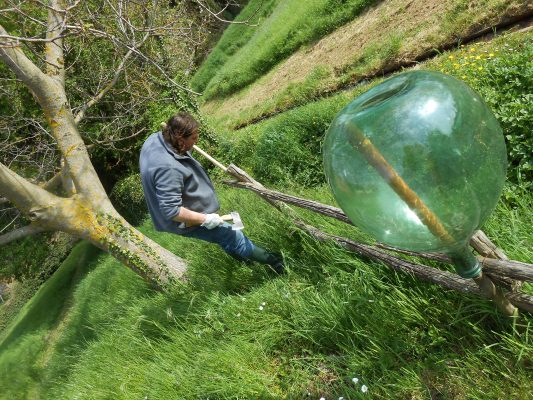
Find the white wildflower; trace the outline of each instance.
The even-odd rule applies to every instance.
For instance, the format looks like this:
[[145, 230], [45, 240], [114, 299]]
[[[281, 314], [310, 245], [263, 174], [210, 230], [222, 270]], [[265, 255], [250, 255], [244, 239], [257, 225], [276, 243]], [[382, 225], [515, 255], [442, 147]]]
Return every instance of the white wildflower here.
[[320, 400], [326, 400], [325, 397], [321, 397]]
[[265, 308], [263, 306], [259, 306], [259, 310], [261, 311]]
[[262, 302], [261, 305], [264, 306], [266, 305], [266, 302]]
[[355, 384], [356, 384], [360, 381], [359, 380], [357, 377], [353, 377], [355, 378], [352, 378], [352, 382]]
[[367, 386], [363, 384], [361, 387], [361, 392], [366, 393], [368, 391], [368, 387]]

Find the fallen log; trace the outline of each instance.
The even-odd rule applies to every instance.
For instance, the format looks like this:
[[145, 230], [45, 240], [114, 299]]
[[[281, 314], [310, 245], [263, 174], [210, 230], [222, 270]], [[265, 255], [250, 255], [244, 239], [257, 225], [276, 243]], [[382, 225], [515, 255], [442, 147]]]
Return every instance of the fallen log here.
[[[232, 164], [226, 167], [207, 154], [208, 159], [228, 174], [234, 177], [237, 181], [224, 182], [232, 186], [249, 189], [255, 192], [279, 210], [287, 212], [291, 217], [296, 225], [320, 241], [332, 240], [356, 254], [380, 261], [398, 271], [414, 275], [422, 280], [437, 284], [446, 288], [469, 294], [473, 294], [495, 300], [497, 302], [507, 302], [520, 309], [533, 313], [533, 296], [523, 293], [511, 292], [507, 293], [498, 300], [487, 288], [475, 283], [474, 280], [465, 279], [455, 274], [424, 265], [408, 261], [380, 250], [375, 246], [355, 242], [349, 239], [327, 234], [303, 222], [286, 203], [298, 206], [352, 224], [341, 209], [267, 189], [240, 168]], [[513, 265], [514, 269], [531, 266], [530, 264], [519, 265]], [[496, 289], [491, 279], [485, 279], [495, 289]], [[437, 255], [441, 261], [447, 259], [442, 255]], [[492, 251], [497, 247], [486, 244]], [[430, 253], [422, 253], [427, 256], [436, 257]], [[502, 267], [500, 264], [497, 272], [501, 272]], [[503, 264], [506, 260], [499, 260]], [[486, 251], [482, 250], [484, 254], [488, 254]], [[419, 252], [414, 254], [421, 256]]]
[[[325, 233], [311, 226], [296, 223], [300, 228], [308, 233], [317, 240], [324, 242], [330, 240], [335, 242], [350, 251], [373, 260], [380, 261], [397, 271], [416, 276], [419, 279], [428, 282], [433, 283], [445, 288], [455, 290], [467, 294], [473, 294], [491, 299], [470, 279], [462, 278], [458, 275], [450, 272], [441, 270], [421, 264], [411, 262], [401, 258], [379, 251], [375, 247], [353, 241], [349, 239]], [[524, 293], [508, 292], [504, 297], [519, 309], [533, 313], [533, 296]]]
[[[479, 258], [482, 264], [482, 267], [487, 273], [518, 280], [533, 282], [533, 264], [530, 264], [512, 260], [508, 260], [504, 253], [494, 245], [482, 231], [477, 231], [473, 237], [474, 246], [478, 252], [482, 252], [483, 256]], [[226, 183], [234, 187], [247, 189], [252, 191], [270, 201], [279, 201], [312, 211], [351, 224], [348, 218], [341, 209], [314, 201], [300, 198], [264, 188], [248, 182], [239, 182], [231, 181]], [[443, 254], [435, 253], [415, 252], [404, 250], [381, 244], [376, 244], [377, 247], [404, 254], [447, 263], [451, 263], [451, 259], [447, 256]], [[506, 258], [500, 259], [489, 258], [488, 255], [495, 255]], [[507, 285], [513, 285], [509, 281]]]

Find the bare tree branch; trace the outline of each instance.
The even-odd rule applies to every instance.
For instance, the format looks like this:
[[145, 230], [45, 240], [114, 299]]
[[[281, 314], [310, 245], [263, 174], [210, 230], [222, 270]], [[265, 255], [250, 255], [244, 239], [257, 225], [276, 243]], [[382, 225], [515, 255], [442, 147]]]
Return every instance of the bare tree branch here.
[[4, 245], [16, 240], [32, 235], [46, 231], [48, 229], [38, 226], [33, 225], [29, 225], [11, 231], [7, 233], [0, 236], [0, 246]]
[[243, 24], [248, 25], [253, 27], [259, 25], [255, 24], [250, 24], [250, 21], [253, 19], [260, 9], [262, 5], [262, 1], [255, 10], [250, 17], [243, 21], [233, 21], [227, 20], [219, 16], [227, 9], [230, 4], [229, 0], [224, 7], [219, 11], [215, 12], [209, 7], [199, 0], [194, 0], [202, 9], [206, 11], [216, 19], [221, 22], [235, 24]]
[[[100, 37], [106, 38], [110, 40], [114, 43], [118, 44], [124, 47], [133, 52], [146, 61], [153, 65], [165, 78], [169, 82], [174, 86], [184, 91], [200, 96], [201, 94], [194, 91], [193, 90], [178, 83], [168, 75], [162, 67], [150, 57], [131, 45], [125, 43], [119, 39], [115, 36], [99, 30], [93, 28], [89, 28], [88, 31]], [[80, 27], [72, 25], [69, 25], [68, 28], [73, 29], [80, 29]]]
[[[76, 115], [74, 120], [77, 125], [84, 117], [86, 111], [92, 106], [102, 99], [117, 83], [120, 77], [124, 70], [126, 63], [130, 57], [134, 54], [134, 50], [130, 49], [124, 57], [121, 62], [117, 69], [115, 70], [115, 74], [112, 80], [95, 96], [91, 100], [81, 107], [80, 111]], [[141, 42], [138, 46], [139, 47], [148, 39], [149, 35], [148, 32], [144, 37]]]

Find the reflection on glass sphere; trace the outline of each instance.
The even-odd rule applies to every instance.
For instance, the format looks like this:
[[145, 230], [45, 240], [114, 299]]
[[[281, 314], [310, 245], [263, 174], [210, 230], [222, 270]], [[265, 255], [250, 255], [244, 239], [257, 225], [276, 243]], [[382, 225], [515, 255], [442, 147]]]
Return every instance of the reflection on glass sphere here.
[[441, 73], [426, 71], [416, 71], [401, 74], [387, 80], [356, 98], [335, 117], [326, 135], [324, 146], [324, 163], [326, 176], [338, 203], [354, 224], [374, 236], [377, 240], [390, 245], [415, 251], [441, 251], [452, 252], [465, 246], [474, 232], [483, 224], [495, 206], [504, 183], [507, 163], [505, 143], [500, 126], [492, 113], [480, 96], [461, 81]]

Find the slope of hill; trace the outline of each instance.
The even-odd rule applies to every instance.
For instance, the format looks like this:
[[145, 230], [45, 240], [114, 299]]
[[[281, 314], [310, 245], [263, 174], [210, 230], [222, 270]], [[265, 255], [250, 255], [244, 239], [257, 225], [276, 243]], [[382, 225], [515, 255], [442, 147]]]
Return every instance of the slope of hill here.
[[[476, 33], [512, 21], [529, 18], [533, 13], [533, 4], [525, 0], [499, 0], [466, 2], [453, 0], [439, 1], [415, 0], [394, 0], [380, 2], [350, 22], [314, 43], [300, 49], [267, 71], [259, 78], [241, 90], [222, 94], [218, 99], [207, 93], [201, 110], [211, 116], [214, 123], [221, 128], [232, 129], [257, 119], [309, 101], [371, 76], [379, 75], [402, 66], [407, 66], [436, 53], [435, 49], [445, 49], [462, 42]], [[242, 49], [242, 53], [237, 52], [233, 59], [234, 64], [239, 59], [254, 59], [263, 47], [259, 45], [254, 49]], [[216, 70], [212, 80], [223, 80], [217, 76], [225, 72]], [[237, 70], [235, 74], [240, 76], [249, 72]]]
[[[240, 191], [217, 183], [223, 213], [237, 209], [242, 215], [247, 235], [266, 247], [282, 252], [289, 274], [276, 278], [260, 267], [237, 263], [214, 245], [156, 232], [148, 220], [140, 230], [189, 262], [189, 282], [164, 293], [154, 292], [137, 276], [110, 257], [82, 242], [0, 336], [0, 399], [320, 399], [504, 399], [529, 399], [533, 388], [533, 317], [526, 313], [511, 321], [498, 313], [489, 301], [440, 288], [394, 272], [382, 264], [357, 257], [332, 243], [319, 243], [293, 225], [289, 219], [248, 191]], [[236, 162], [264, 183], [290, 193], [329, 204], [335, 203], [324, 181], [320, 157], [322, 137], [334, 115], [355, 96], [380, 81], [376, 79], [312, 103], [308, 101], [339, 85], [330, 72], [306, 67], [313, 59], [304, 61], [303, 54], [316, 59], [317, 45], [335, 41], [328, 36], [306, 49], [301, 48], [285, 61], [300, 60], [287, 70], [287, 83], [284, 107], [301, 106], [238, 130], [221, 131], [217, 153], [223, 163]], [[495, 111], [504, 128], [516, 176], [506, 187], [502, 199], [483, 229], [513, 259], [533, 263], [533, 200], [529, 166], [533, 122], [531, 64], [533, 33], [525, 32], [499, 37], [489, 43], [454, 49], [421, 66], [455, 75], [479, 90]], [[396, 17], [410, 27], [406, 12], [431, 18], [417, 30], [408, 30], [396, 46], [416, 49], [409, 35], [419, 38], [438, 35], [444, 25], [462, 22], [466, 33], [480, 28], [464, 21], [495, 21], [502, 15], [530, 9], [529, 3], [516, 1], [463, 2], [421, 3], [416, 0], [402, 2], [378, 2], [367, 14], [376, 18], [354, 20], [378, 39], [383, 32], [375, 12], [394, 6], [387, 20], [392, 27]], [[282, 64], [235, 95], [216, 101], [218, 109], [227, 111], [212, 118], [219, 128], [237, 126], [269, 112], [268, 95], [237, 106], [236, 99], [270, 81]], [[329, 233], [367, 242], [372, 240], [356, 228], [300, 209], [298, 216]], [[438, 10], [452, 3], [458, 13], [435, 19], [423, 10]], [[358, 38], [347, 34], [346, 50], [337, 57], [342, 61], [350, 46], [360, 50]], [[375, 51], [372, 65], [381, 65], [383, 52]], [[328, 46], [331, 57], [326, 67], [336, 62], [335, 46]], [[353, 32], [355, 22], [350, 22], [338, 31]], [[524, 291], [533, 294], [533, 286], [525, 284]], [[279, 85], [286, 85], [281, 75], [276, 78]], [[375, 71], [365, 66], [360, 74]]]
[[[531, 340], [531, 317], [526, 315], [512, 323], [497, 313], [489, 302], [419, 282], [408, 276], [401, 276], [378, 263], [360, 259], [330, 243], [319, 243], [293, 228], [283, 216], [253, 194], [219, 186], [224, 211], [238, 205], [249, 235], [260, 243], [282, 251], [289, 269], [288, 276], [275, 279], [259, 266], [250, 267], [236, 263], [215, 246], [155, 232], [147, 222], [141, 230], [190, 262], [190, 282], [165, 294], [154, 292], [137, 276], [110, 257], [84, 243], [79, 244], [55, 275], [46, 283], [10, 327], [0, 346], [0, 399], [137, 399], [204, 398], [239, 399], [362, 398], [361, 385], [367, 385], [369, 398], [527, 398], [531, 391], [531, 366], [533, 351]], [[484, 229], [514, 258], [532, 260], [530, 227], [533, 198], [529, 193], [513, 209], [501, 204]], [[365, 239], [355, 228], [304, 213], [305, 220], [338, 235]], [[315, 190], [299, 193], [308, 197]]]

